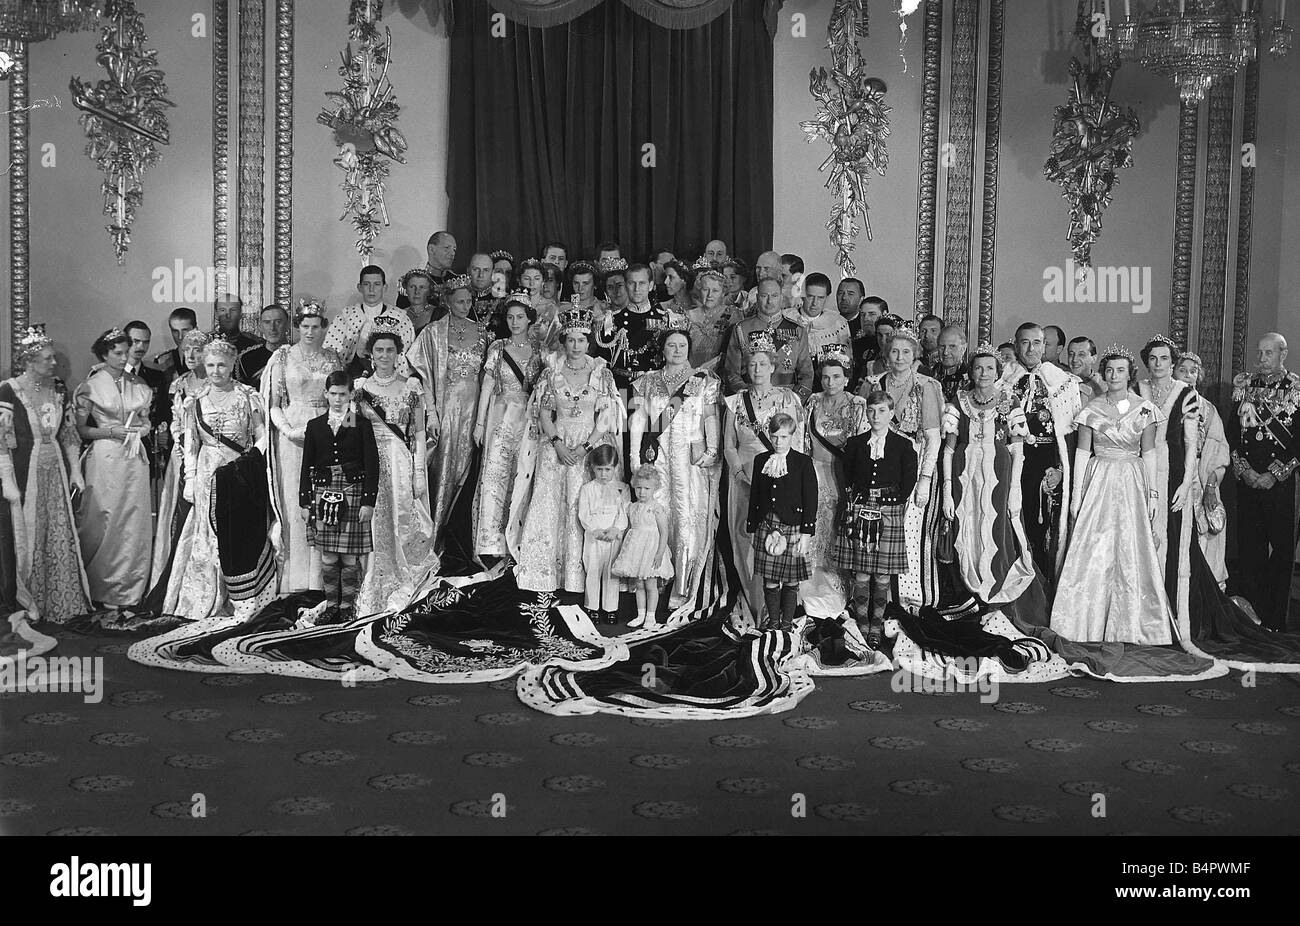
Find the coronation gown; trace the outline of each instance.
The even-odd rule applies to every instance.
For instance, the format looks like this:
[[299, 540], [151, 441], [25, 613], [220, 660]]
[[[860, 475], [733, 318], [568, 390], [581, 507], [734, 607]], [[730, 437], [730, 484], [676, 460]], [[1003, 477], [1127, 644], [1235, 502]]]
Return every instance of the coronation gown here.
[[746, 530], [752, 477], [746, 481], [740, 472], [743, 466], [751, 466], [756, 456], [766, 451], [767, 425], [772, 416], [780, 412], [790, 415], [796, 421], [796, 430], [791, 442], [792, 448], [803, 445], [803, 407], [794, 392], [784, 387], [772, 386], [764, 397], [751, 399], [754, 411], [752, 418], [746, 406], [745, 398], [752, 395], [752, 387], [725, 398], [727, 413], [723, 428], [724, 455], [728, 465], [727, 488], [727, 520], [734, 562], [740, 581], [737, 602], [743, 616], [757, 623], [763, 612], [764, 603], [762, 578], [755, 573], [752, 535]]
[[185, 457], [187, 436], [183, 417], [185, 403], [206, 380], [194, 376], [192, 369], [187, 371], [171, 381], [169, 388], [172, 414], [169, 429], [172, 441], [169, 464], [165, 469], [155, 529], [149, 596], [146, 603], [150, 610], [162, 609], [173, 565], [178, 557], [184, 562], [189, 552], [178, 549], [184, 526], [193, 506], [183, 499]]
[[[517, 563], [515, 574], [519, 589], [547, 592], [562, 588], [573, 593], [585, 591], [585, 572], [582, 559], [584, 532], [578, 519], [578, 498], [582, 484], [589, 479], [583, 459], [568, 467], [560, 462], [553, 445], [535, 419], [522, 446], [514, 494], [511, 503], [511, 527], [507, 542]], [[571, 386], [563, 376], [564, 363], [544, 371], [533, 396], [534, 416], [554, 415], [556, 434], [569, 448], [580, 448], [595, 428], [597, 434], [591, 445], [614, 444], [624, 428], [626, 413], [608, 365], [601, 358], [592, 358], [586, 382], [578, 387]]]
[[[631, 389], [636, 416], [655, 446], [653, 466], [660, 472], [660, 483], [654, 497], [667, 514], [670, 556], [675, 571], [669, 592], [669, 608], [675, 609], [692, 601], [710, 563], [719, 514], [720, 445], [710, 465], [698, 466], [691, 459], [705, 451], [705, 420], [712, 415], [716, 419], [721, 393], [721, 382], [711, 371], [686, 368], [687, 375], [670, 382], [661, 369], [643, 375], [633, 382]], [[721, 427], [716, 428], [715, 439], [721, 442]], [[634, 455], [641, 449], [633, 447]]]
[[1117, 412], [1104, 397], [1092, 401], [1075, 417], [1075, 423], [1092, 428], [1092, 455], [1087, 464], [1079, 510], [1070, 533], [1051, 617], [1050, 628], [1072, 641], [1167, 645], [1175, 641], [1176, 626], [1164, 586], [1155, 536], [1147, 514], [1148, 488], [1141, 455], [1142, 434], [1146, 427], [1162, 419], [1161, 411], [1149, 401], [1133, 402], [1127, 411]]
[[[92, 602], [112, 607], [134, 607], [145, 597], [150, 570], [153, 535], [149, 465], [142, 443], [96, 438], [81, 458], [86, 488], [78, 512], [80, 542]], [[148, 425], [153, 391], [136, 375], [126, 372], [116, 381], [106, 368], [99, 368], [78, 387], [73, 397], [78, 413], [87, 415], [86, 423], [99, 428]]]
[[431, 445], [428, 454], [429, 506], [437, 549], [445, 546], [444, 532], [453, 504], [471, 469], [474, 448], [472, 436], [476, 418], [480, 379], [490, 335], [486, 328], [479, 326], [474, 339], [465, 347], [454, 346], [449, 342], [450, 316], [446, 316], [426, 326], [407, 355], [412, 368], [424, 382], [426, 402], [431, 402], [438, 412], [439, 430], [435, 447]]
[[[193, 489], [193, 508], [178, 539], [163, 611], [191, 620], [199, 620], [233, 613], [225, 576], [222, 571], [217, 537], [212, 518], [215, 473], [218, 468], [239, 458], [239, 454], [218, 439], [223, 437], [248, 450], [255, 442], [254, 414], [264, 412], [256, 389], [236, 382], [229, 393], [222, 393], [205, 380], [182, 404], [185, 451], [195, 474]], [[199, 425], [198, 414], [200, 407], [206, 428]]]
[[481, 406], [486, 405], [482, 460], [474, 504], [475, 520], [474, 548], [476, 555], [504, 556], [507, 552], [506, 534], [520, 448], [529, 423], [529, 398], [541, 369], [540, 345], [534, 340], [530, 358], [517, 372], [508, 360], [506, 348], [510, 341], [502, 339], [492, 343], [488, 349], [479, 401]]
[[320, 552], [307, 542], [305, 520], [297, 516], [299, 483], [303, 449], [302, 438], [293, 439], [277, 426], [270, 414], [271, 409], [282, 409], [289, 427], [296, 430], [305, 429], [307, 422], [326, 411], [325, 382], [331, 372], [343, 369], [342, 361], [333, 350], [323, 348], [314, 355], [306, 356], [298, 345], [284, 345], [272, 355], [262, 379], [262, 399], [268, 410], [270, 487], [280, 511], [287, 514], [281, 518], [281, 564], [279, 588], [282, 593], [301, 590], [322, 588]]
[[[1271, 632], [1256, 626], [1220, 588], [1195, 537], [1196, 530], [1191, 507], [1196, 501], [1195, 484], [1183, 511], [1175, 512], [1171, 508], [1172, 495], [1184, 478], [1188, 442], [1198, 440], [1199, 422], [1203, 407], [1208, 404], [1190, 385], [1177, 380], [1163, 402], [1165, 417], [1156, 433], [1157, 477], [1165, 516], [1157, 519], [1158, 553], [1166, 592], [1183, 635], [1196, 647], [1195, 651], [1220, 660], [1231, 668], [1300, 673], [1300, 634]], [[1150, 395], [1150, 381], [1141, 383], [1143, 395]]]
[[805, 425], [802, 451], [812, 458], [818, 485], [818, 506], [815, 529], [808, 558], [813, 575], [799, 586], [799, 595], [807, 615], [814, 618], [838, 618], [846, 608], [850, 590], [846, 587], [844, 574], [834, 564], [832, 556], [836, 537], [835, 519], [840, 503], [844, 481], [840, 460], [845, 440], [870, 430], [866, 415], [868, 406], [864, 398], [844, 392], [846, 402], [837, 411], [831, 412], [824, 393], [818, 392], [811, 396], [806, 405], [807, 420]]
[[371, 377], [356, 380], [356, 406], [372, 424], [380, 462], [379, 488], [372, 521], [373, 545], [355, 607], [358, 617], [404, 606], [418, 583], [432, 570], [436, 570], [439, 560], [433, 549], [433, 527], [426, 497], [414, 497], [414, 447], [417, 434], [424, 430], [425, 408], [421, 389], [399, 376], [383, 385]]
[[951, 463], [952, 494], [955, 510], [953, 529], [956, 564], [963, 584], [981, 603], [992, 606], [1026, 624], [1041, 625], [1047, 623], [1047, 601], [1040, 577], [1036, 572], [1020, 511], [1013, 517], [1007, 513], [1012, 493], [1019, 495], [1017, 457], [1027, 430], [1024, 412], [1001, 387], [993, 402], [983, 408], [975, 403], [967, 389], [958, 390], [955, 403], [945, 409], [943, 431], [955, 439]]
[[[1199, 468], [1197, 479], [1197, 508], [1203, 508], [1206, 488], [1212, 481], [1219, 489], [1218, 494], [1221, 504], [1223, 478], [1231, 461], [1230, 451], [1220, 413], [1210, 401], [1202, 401], [1198, 430], [1198, 446]], [[1198, 540], [1205, 558], [1222, 590], [1228, 578], [1226, 563], [1226, 524], [1213, 531], [1205, 517], [1197, 517], [1196, 521]]]
[[[0, 384], [0, 456], [9, 456], [22, 500], [12, 507], [17, 600], [33, 621], [46, 620], [61, 623], [88, 610], [89, 590], [77, 540], [76, 525], [70, 499], [69, 469], [75, 462], [79, 446], [70, 396], [64, 383], [56, 378], [50, 387], [34, 393], [17, 377]], [[10, 507], [1, 497], [0, 506]]]
[[[899, 599], [918, 605], [939, 605], [941, 597], [940, 569], [935, 556], [935, 543], [942, 513], [941, 480], [936, 466], [931, 481], [931, 493], [922, 506], [908, 504], [905, 517], [905, 537], [909, 572], [898, 576]], [[876, 389], [890, 393], [895, 404], [891, 429], [912, 440], [922, 467], [925, 459], [925, 431], [933, 430], [936, 440], [942, 423], [943, 398], [941, 386], [937, 380], [920, 373], [914, 373], [897, 388], [889, 385], [889, 372], [869, 378], [859, 388], [859, 396]]]

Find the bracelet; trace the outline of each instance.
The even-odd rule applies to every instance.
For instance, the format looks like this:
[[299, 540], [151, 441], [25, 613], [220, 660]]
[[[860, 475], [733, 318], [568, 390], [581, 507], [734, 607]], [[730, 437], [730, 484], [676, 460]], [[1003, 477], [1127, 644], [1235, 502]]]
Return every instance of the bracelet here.
[[1160, 491], [1157, 489], [1149, 489], [1148, 492], [1148, 497], [1151, 499], [1160, 499]]
[[584, 452], [591, 452], [592, 447], [589, 441], [585, 441], [582, 445]]

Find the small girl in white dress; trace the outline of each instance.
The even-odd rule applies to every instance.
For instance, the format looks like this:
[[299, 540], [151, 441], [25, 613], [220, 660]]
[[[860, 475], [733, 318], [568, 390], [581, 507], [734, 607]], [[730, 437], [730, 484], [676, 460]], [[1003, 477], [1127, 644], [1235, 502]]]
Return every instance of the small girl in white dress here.
[[651, 465], [644, 465], [636, 471], [631, 482], [637, 499], [628, 510], [629, 527], [612, 568], [614, 574], [638, 581], [636, 593], [638, 616], [627, 623], [629, 627], [656, 628], [661, 579], [670, 579], [674, 573], [670, 556], [667, 514], [662, 505], [654, 500], [660, 479], [659, 471]]

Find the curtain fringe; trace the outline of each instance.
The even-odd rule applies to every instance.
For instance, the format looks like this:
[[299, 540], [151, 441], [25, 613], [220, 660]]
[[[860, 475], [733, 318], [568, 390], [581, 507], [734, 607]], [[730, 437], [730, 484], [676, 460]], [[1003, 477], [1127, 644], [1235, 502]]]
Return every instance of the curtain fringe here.
[[[708, 24], [729, 10], [736, 0], [620, 0], [623, 4], [637, 14], [661, 27], [676, 30], [698, 28]], [[543, 28], [566, 23], [591, 10], [603, 0], [496, 0], [493, 5], [510, 20], [524, 26]], [[436, 27], [441, 20], [448, 37], [455, 27], [454, 0], [426, 0], [430, 21]], [[761, 0], [764, 4], [764, 19], [769, 36], [775, 36], [778, 14], [785, 0]]]

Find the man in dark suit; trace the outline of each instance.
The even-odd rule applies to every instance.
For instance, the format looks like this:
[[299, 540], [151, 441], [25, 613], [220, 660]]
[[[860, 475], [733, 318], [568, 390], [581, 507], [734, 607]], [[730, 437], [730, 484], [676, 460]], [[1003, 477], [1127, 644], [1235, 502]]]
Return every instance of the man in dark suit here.
[[270, 304], [263, 309], [259, 317], [259, 333], [263, 339], [261, 343], [241, 351], [236, 361], [235, 378], [240, 382], [260, 389], [261, 375], [272, 355], [277, 349], [288, 341], [289, 315], [286, 309], [278, 304]]
[[145, 364], [151, 341], [151, 328], [141, 320], [133, 320], [123, 328], [129, 340], [127, 370], [139, 376], [152, 391], [153, 395], [149, 413], [150, 437], [145, 443], [150, 460], [152, 478], [160, 478], [166, 466], [170, 439], [169, 425], [172, 419], [172, 409], [169, 390], [170, 376]]

